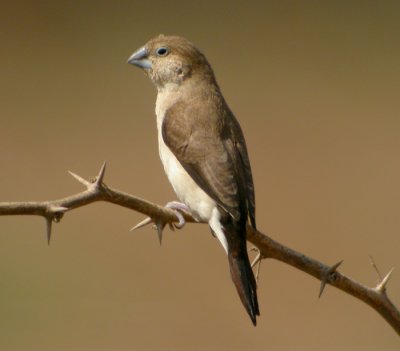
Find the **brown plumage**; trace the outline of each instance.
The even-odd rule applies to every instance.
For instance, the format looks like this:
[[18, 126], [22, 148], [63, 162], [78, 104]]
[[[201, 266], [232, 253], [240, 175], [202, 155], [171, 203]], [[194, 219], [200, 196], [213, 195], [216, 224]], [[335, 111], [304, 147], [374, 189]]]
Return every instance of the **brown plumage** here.
[[191, 43], [183, 38], [175, 36], [158, 36], [150, 41], [130, 57], [129, 62], [143, 68], [158, 89], [156, 109], [160, 155], [167, 175], [178, 197], [191, 211], [195, 218], [208, 222], [212, 231], [219, 239], [227, 252], [231, 275], [241, 300], [255, 325], [259, 311], [256, 290], [256, 282], [250, 264], [246, 247], [246, 226], [248, 218], [255, 228], [255, 201], [253, 181], [245, 141], [239, 124], [223, 98], [211, 67], [203, 54]]

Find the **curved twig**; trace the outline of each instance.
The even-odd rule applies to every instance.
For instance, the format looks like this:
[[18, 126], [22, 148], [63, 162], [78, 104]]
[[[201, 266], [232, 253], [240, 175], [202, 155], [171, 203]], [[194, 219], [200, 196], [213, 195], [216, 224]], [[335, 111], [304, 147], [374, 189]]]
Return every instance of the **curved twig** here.
[[393, 328], [400, 336], [400, 312], [388, 297], [386, 290], [387, 284], [393, 269], [385, 276], [377, 286], [373, 288], [365, 286], [358, 282], [342, 274], [337, 271], [338, 266], [343, 262], [341, 261], [331, 266], [327, 265], [285, 246], [275, 241], [266, 235], [256, 230], [250, 226], [247, 227], [248, 240], [254, 244], [259, 249], [262, 256], [279, 260], [315, 277], [321, 281], [320, 297], [326, 284], [329, 284], [349, 294], [366, 303], [378, 312]]
[[[260, 250], [260, 258], [271, 258], [279, 260], [315, 277], [321, 281], [320, 296], [327, 283], [345, 292], [366, 303], [378, 312], [400, 336], [400, 312], [387, 296], [386, 287], [393, 269], [384, 277], [376, 287], [372, 288], [363, 285], [337, 271], [341, 261], [331, 266], [327, 265], [287, 247], [279, 243], [249, 225], [247, 229], [248, 240]], [[133, 210], [148, 216], [157, 224], [157, 228], [160, 236], [165, 224], [178, 223], [179, 219], [173, 210], [117, 190], [107, 187], [103, 182], [105, 171], [105, 162], [98, 175], [94, 181], [90, 182], [71, 172], [71, 175], [86, 187], [84, 191], [58, 200], [39, 202], [6, 202], [0, 203], [0, 215], [38, 215], [44, 217], [46, 221], [46, 230], [48, 242], [50, 242], [52, 222], [58, 222], [67, 211], [98, 201], [110, 202]], [[189, 214], [183, 213], [187, 222], [196, 222]], [[136, 227], [147, 224], [151, 221], [145, 220]]]

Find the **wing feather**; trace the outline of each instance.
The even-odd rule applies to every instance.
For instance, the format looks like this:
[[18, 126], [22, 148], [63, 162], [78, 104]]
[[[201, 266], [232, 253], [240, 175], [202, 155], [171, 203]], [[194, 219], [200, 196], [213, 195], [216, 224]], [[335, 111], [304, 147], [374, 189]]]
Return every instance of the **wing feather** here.
[[165, 143], [192, 178], [214, 201], [237, 221], [246, 219], [249, 214], [252, 225], [255, 226], [254, 199], [254, 189], [249, 161], [243, 136], [238, 123], [233, 116], [228, 116], [218, 113], [218, 108], [213, 108], [212, 104], [208, 104], [208, 108], [204, 108], [205, 104], [188, 104], [181, 101], [176, 103], [166, 112], [162, 126], [162, 136]]

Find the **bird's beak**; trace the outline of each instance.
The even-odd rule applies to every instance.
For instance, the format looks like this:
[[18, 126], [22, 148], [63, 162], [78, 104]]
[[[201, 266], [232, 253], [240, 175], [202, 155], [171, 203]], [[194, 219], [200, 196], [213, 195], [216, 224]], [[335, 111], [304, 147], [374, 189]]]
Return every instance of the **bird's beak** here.
[[152, 64], [150, 60], [148, 58], [148, 50], [144, 47], [142, 47], [134, 53], [132, 54], [128, 60], [128, 63], [144, 69], [150, 69], [152, 68]]

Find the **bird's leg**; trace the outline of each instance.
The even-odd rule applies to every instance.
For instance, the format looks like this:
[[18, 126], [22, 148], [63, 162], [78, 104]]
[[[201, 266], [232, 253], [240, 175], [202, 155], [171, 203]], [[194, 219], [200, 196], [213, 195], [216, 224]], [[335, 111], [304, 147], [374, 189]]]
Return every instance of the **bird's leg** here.
[[175, 213], [179, 221], [176, 225], [176, 223], [169, 223], [170, 227], [173, 231], [175, 226], [178, 230], [179, 229], [183, 228], [186, 223], [185, 219], [182, 213], [182, 212], [186, 212], [191, 215], [191, 212], [187, 205], [183, 203], [175, 201], [172, 201], [167, 203], [165, 207], [172, 209]]

